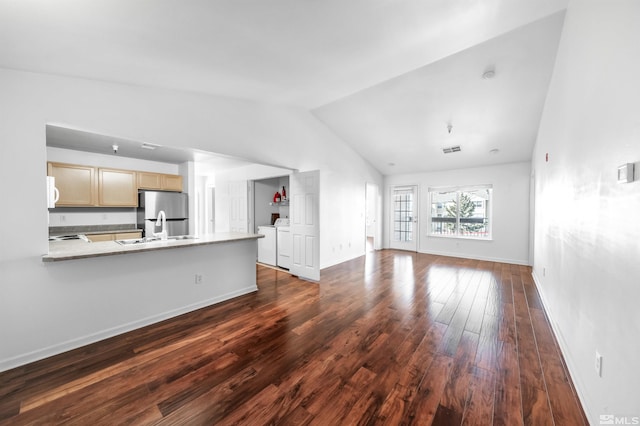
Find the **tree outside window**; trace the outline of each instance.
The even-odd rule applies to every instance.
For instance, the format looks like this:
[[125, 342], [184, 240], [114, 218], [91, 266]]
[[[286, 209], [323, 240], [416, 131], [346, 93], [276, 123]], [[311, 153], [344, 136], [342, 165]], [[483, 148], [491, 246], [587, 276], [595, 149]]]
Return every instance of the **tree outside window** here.
[[430, 190], [431, 205], [429, 235], [434, 236], [478, 238], [490, 239], [490, 208], [492, 189], [488, 186], [459, 189], [451, 189], [444, 191]]

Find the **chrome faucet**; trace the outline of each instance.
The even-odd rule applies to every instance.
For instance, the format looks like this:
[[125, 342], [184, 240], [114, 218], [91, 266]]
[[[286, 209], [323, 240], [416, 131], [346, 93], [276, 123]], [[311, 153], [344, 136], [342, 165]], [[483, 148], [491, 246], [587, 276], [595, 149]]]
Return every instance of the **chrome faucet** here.
[[168, 234], [167, 236], [166, 223], [166, 215], [165, 213], [162, 209], [158, 214], [156, 221], [156, 227], [161, 226], [162, 226], [162, 230], [158, 233], [154, 233], [154, 236], [158, 236], [162, 240], [167, 240]]

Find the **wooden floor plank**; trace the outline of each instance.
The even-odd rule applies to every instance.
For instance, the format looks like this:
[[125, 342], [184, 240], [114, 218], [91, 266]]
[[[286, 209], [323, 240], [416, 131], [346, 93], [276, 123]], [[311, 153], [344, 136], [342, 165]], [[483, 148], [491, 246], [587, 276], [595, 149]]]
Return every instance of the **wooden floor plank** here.
[[413, 424], [517, 425], [522, 424], [587, 424], [531, 275], [530, 267], [390, 250], [368, 252], [366, 256], [323, 270], [320, 283], [304, 282], [284, 272], [257, 265], [258, 291], [0, 374], [0, 426], [54, 424], [218, 425], [237, 424]]
[[494, 401], [495, 387], [495, 374], [491, 371], [486, 370], [482, 368], [474, 367], [471, 371], [471, 377], [469, 385], [468, 400], [465, 410], [462, 424], [469, 426], [473, 425], [482, 426], [493, 424]]

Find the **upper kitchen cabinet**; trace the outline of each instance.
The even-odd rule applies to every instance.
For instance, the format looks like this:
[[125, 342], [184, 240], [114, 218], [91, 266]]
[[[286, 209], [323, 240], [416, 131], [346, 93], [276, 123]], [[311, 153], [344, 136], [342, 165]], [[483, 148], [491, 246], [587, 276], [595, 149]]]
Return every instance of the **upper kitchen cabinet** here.
[[47, 167], [48, 175], [55, 177], [55, 184], [61, 195], [56, 203], [56, 207], [94, 207], [98, 206], [111, 207], [137, 207], [137, 183], [135, 171], [100, 168], [89, 166], [71, 164], [48, 162]]
[[99, 180], [99, 205], [109, 207], [136, 207], [138, 203], [136, 173], [135, 171], [98, 168]]
[[163, 174], [162, 179], [163, 190], [171, 191], [175, 191], [182, 192], [183, 188], [183, 179], [181, 175], [171, 175]]
[[165, 174], [148, 172], [137, 172], [137, 180], [138, 188], [141, 189], [157, 190], [181, 192], [183, 187], [183, 180], [182, 176], [178, 175]]
[[48, 175], [56, 178], [55, 184], [60, 193], [60, 197], [56, 205], [62, 207], [70, 207], [93, 206], [97, 205], [97, 188], [98, 182], [96, 174], [96, 170], [94, 167], [50, 162], [47, 165], [48, 171]]

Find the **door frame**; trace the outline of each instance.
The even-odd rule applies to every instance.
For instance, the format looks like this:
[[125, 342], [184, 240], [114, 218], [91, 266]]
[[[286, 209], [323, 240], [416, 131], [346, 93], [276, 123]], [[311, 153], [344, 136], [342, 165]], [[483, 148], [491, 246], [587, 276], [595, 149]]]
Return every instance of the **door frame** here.
[[[373, 219], [373, 236], [374, 242], [373, 246], [374, 250], [381, 250], [383, 245], [382, 237], [383, 233], [383, 203], [379, 185], [375, 183], [367, 182], [365, 184], [365, 239], [368, 238], [367, 233], [367, 218]], [[373, 202], [371, 203], [369, 199], [369, 195], [373, 195]], [[370, 204], [373, 208], [373, 211], [369, 211]], [[366, 240], [365, 242], [365, 248], [366, 246]]]
[[[420, 187], [416, 184], [407, 184], [405, 185], [394, 185], [389, 187], [389, 194], [388, 213], [389, 217], [388, 224], [389, 234], [388, 232], [389, 244], [389, 248], [394, 249], [418, 252], [420, 247], [420, 222], [419, 218], [420, 212]], [[414, 225], [413, 234], [413, 243], [409, 244], [398, 244], [394, 245], [393, 232], [394, 234], [394, 191], [400, 189], [408, 189], [412, 188], [414, 192], [414, 198], [413, 209], [414, 213], [412, 217]]]

